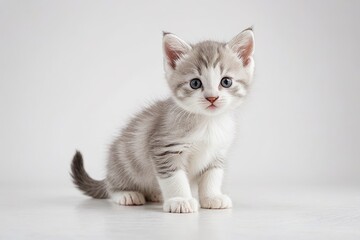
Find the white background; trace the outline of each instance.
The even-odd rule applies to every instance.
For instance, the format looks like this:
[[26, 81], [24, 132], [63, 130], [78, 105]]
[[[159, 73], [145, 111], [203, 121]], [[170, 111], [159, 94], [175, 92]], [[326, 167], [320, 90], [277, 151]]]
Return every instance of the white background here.
[[133, 1], [72, 1], [0, 1], [0, 184], [7, 187], [48, 185], [59, 187], [72, 188], [68, 173], [71, 159], [76, 149], [83, 151], [87, 171], [96, 179], [104, 178], [107, 149], [113, 138], [134, 113], [153, 100], [168, 96], [169, 92], [163, 75], [161, 43], [163, 30], [172, 32], [192, 43], [208, 39], [227, 41], [245, 28], [254, 25], [256, 44], [256, 74], [251, 94], [247, 102], [239, 111], [239, 135], [229, 158], [227, 181], [232, 186], [252, 184], [295, 185], [360, 185], [360, 87], [359, 60], [360, 52], [359, 1]]

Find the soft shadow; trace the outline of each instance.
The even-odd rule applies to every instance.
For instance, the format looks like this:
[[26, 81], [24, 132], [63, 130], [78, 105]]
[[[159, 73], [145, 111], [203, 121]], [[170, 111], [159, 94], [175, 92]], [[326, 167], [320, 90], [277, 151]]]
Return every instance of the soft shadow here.
[[143, 211], [152, 212], [159, 213], [157, 212], [162, 212], [162, 203], [155, 203], [149, 202], [143, 205], [137, 206], [125, 206], [116, 204], [106, 199], [86, 199], [76, 204], [76, 209], [80, 211], [89, 211], [87, 212], [96, 211], [115, 211], [138, 212], [139, 210]]

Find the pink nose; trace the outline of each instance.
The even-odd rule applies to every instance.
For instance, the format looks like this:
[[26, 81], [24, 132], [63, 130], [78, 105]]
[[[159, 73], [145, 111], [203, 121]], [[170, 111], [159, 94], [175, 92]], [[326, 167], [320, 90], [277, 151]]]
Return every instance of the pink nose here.
[[206, 98], [210, 103], [214, 103], [219, 97], [206, 97]]

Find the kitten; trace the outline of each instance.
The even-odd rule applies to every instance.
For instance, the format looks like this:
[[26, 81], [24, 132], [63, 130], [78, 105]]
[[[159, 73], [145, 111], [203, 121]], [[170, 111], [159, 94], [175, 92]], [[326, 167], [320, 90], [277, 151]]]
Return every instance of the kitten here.
[[223, 194], [221, 190], [224, 160], [234, 136], [234, 123], [231, 112], [240, 105], [244, 99], [253, 76], [254, 66], [253, 54], [254, 50], [254, 37], [253, 32], [250, 28], [244, 30], [227, 43], [223, 43], [212, 41], [206, 41], [191, 45], [170, 33], [164, 33], [163, 39], [164, 63], [166, 78], [172, 93], [170, 98], [155, 103], [135, 116], [111, 145], [107, 165], [107, 177], [101, 181], [93, 180], [84, 170], [81, 152], [76, 152], [71, 165], [73, 181], [78, 188], [91, 197], [103, 199], [110, 198], [116, 203], [122, 205], [143, 205], [146, 201], [163, 202], [164, 212], [181, 213], [189, 213], [198, 211], [198, 202], [193, 196], [198, 195], [201, 208], [217, 209], [232, 208], [232, 201], [228, 196]]

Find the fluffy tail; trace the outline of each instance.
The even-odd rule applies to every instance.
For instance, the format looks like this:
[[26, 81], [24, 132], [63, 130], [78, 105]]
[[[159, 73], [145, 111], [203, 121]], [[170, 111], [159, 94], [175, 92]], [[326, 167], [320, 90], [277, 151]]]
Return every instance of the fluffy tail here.
[[76, 150], [76, 153], [73, 158], [71, 166], [71, 174], [70, 174], [73, 180], [73, 183], [82, 191], [87, 195], [97, 199], [105, 199], [109, 197], [107, 192], [106, 189], [105, 182], [104, 180], [100, 181], [95, 180], [90, 177], [86, 172], [84, 168], [83, 162], [83, 158], [80, 152]]

